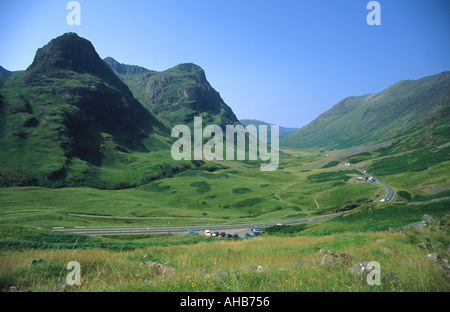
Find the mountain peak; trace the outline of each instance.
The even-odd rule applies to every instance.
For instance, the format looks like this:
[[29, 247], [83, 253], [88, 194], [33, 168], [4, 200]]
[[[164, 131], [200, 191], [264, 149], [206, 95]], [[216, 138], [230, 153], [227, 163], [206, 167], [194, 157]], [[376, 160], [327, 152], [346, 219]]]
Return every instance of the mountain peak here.
[[190, 75], [194, 75], [201, 78], [201, 79], [206, 80], [206, 75], [204, 70], [200, 66], [193, 63], [181, 63], [183, 64], [179, 64], [172, 68], [171, 68], [166, 72], [177, 73], [186, 74]]
[[116, 76], [111, 67], [102, 60], [96, 51], [92, 43], [88, 40], [79, 36], [75, 33], [66, 33], [50, 41], [50, 42], [43, 47], [38, 49], [32, 64], [28, 67], [27, 71], [40, 74], [44, 74], [52, 76], [57, 75], [59, 72], [68, 70], [84, 74], [90, 74], [103, 80], [123, 91], [130, 93], [125, 84]]
[[176, 70], [193, 73], [198, 72], [204, 72], [204, 71], [200, 66], [193, 63], [181, 63], [172, 68], [172, 70]]
[[36, 70], [44, 72], [60, 69], [72, 70], [78, 72], [86, 72], [95, 71], [98, 66], [97, 58], [99, 58], [92, 44], [87, 40], [78, 36], [76, 33], [66, 33], [52, 40], [45, 46], [37, 50], [34, 60], [28, 70]]

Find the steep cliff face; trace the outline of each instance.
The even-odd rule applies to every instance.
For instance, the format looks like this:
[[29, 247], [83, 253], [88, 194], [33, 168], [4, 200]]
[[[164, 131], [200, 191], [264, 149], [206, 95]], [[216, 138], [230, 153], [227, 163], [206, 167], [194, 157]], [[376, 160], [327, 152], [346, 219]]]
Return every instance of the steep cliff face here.
[[181, 124], [192, 124], [194, 117], [201, 116], [205, 122], [222, 126], [235, 124], [239, 123], [231, 108], [226, 104], [219, 94], [210, 84], [203, 69], [197, 65], [190, 63], [180, 64], [172, 68], [162, 72], [148, 71], [141, 73], [134, 71], [132, 65], [117, 65], [108, 58], [107, 63], [112, 64], [120, 78], [128, 85], [137, 99], [152, 112], [168, 122], [172, 125]]
[[113, 70], [116, 74], [121, 75], [137, 75], [150, 72], [152, 71], [140, 66], [132, 65], [121, 64], [111, 57], [108, 57], [103, 60], [113, 69]]

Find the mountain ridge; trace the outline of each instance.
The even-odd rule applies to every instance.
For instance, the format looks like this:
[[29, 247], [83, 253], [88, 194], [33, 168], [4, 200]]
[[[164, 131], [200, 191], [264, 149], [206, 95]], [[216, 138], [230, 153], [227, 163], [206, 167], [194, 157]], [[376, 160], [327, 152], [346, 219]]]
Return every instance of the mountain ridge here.
[[15, 73], [6, 69], [0, 65], [0, 79], [3, 78], [11, 76]]
[[192, 125], [194, 117], [202, 116], [205, 123], [214, 124], [221, 126], [238, 124], [239, 122], [236, 116], [230, 107], [224, 102], [219, 93], [211, 86], [206, 77], [205, 71], [199, 66], [193, 63], [183, 63], [175, 66], [164, 71], [152, 71], [139, 66], [122, 64], [110, 57], [103, 60], [111, 65], [114, 71], [130, 89], [135, 97], [148, 109], [156, 115], [169, 122], [171, 126], [178, 124], [183, 124]]
[[111, 57], [106, 57], [106, 58], [102, 60], [105, 61], [113, 70], [116, 74], [123, 75], [139, 75], [145, 73], [152, 72], [156, 72], [137, 65], [129, 65], [120, 63], [113, 58]]
[[323, 113], [310, 123], [296, 132], [285, 137], [281, 142], [281, 146], [293, 148], [307, 148], [318, 147], [345, 148], [383, 140], [388, 140], [409, 132], [417, 130], [434, 121], [444, 118], [442, 113], [450, 104], [450, 70], [441, 73], [416, 80], [403, 80], [396, 83], [378, 93], [347, 97], [327, 111]]

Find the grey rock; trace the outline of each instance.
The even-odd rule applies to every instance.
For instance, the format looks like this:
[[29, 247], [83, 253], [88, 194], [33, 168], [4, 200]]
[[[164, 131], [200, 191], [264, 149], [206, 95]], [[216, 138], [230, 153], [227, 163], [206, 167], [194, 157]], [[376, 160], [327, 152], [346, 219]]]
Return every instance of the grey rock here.
[[300, 269], [304, 269], [316, 265], [316, 263], [315, 261], [311, 261], [297, 260], [293, 265], [294, 268]]
[[437, 224], [437, 221], [431, 216], [427, 214], [426, 214], [422, 216], [422, 221], [424, 221], [428, 224], [434, 225], [432, 224]]
[[261, 273], [267, 271], [267, 269], [261, 266], [258, 266], [257, 270], [256, 271], [257, 273]]
[[9, 292], [31, 292], [31, 290], [23, 290], [18, 286], [14, 285], [9, 287]]
[[332, 253], [328, 251], [328, 253], [325, 253], [321, 259], [320, 262], [321, 265], [328, 265], [333, 266], [346, 265], [350, 264], [353, 258], [349, 255], [341, 253]]
[[244, 265], [242, 268], [243, 271], [248, 272], [256, 272], [257, 268], [257, 267], [250, 265]]
[[349, 272], [352, 274], [359, 276], [366, 275], [367, 273], [367, 262], [359, 262], [353, 265], [353, 266], [349, 268]]
[[441, 257], [437, 254], [428, 254], [427, 253], [426, 258], [429, 260], [437, 263], [441, 261]]
[[426, 221], [419, 221], [421, 222], [417, 222], [409, 224], [404, 227], [406, 229], [422, 229], [426, 227], [427, 226]]
[[141, 262], [140, 265], [146, 265], [149, 267], [157, 268], [156, 269], [156, 273], [160, 275], [172, 275], [175, 273], [175, 269], [165, 263], [164, 264], [152, 261], [148, 261], [146, 262]]
[[213, 275], [216, 278], [220, 278], [225, 276], [228, 275], [229, 271], [227, 270], [225, 270], [221, 268], [220, 268], [214, 272]]

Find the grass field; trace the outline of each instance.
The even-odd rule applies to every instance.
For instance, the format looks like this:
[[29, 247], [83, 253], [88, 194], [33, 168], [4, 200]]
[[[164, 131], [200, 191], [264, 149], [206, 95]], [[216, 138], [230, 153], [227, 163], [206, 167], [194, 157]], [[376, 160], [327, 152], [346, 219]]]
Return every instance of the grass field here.
[[[450, 291], [449, 280], [441, 264], [427, 259], [427, 254], [435, 253], [447, 259], [449, 198], [446, 174], [447, 162], [401, 173], [394, 171], [382, 178], [400, 192], [395, 202], [385, 203], [376, 202], [385, 192], [381, 186], [370, 183], [357, 183], [354, 178], [361, 174], [342, 165], [343, 161], [324, 161], [327, 165], [313, 166], [327, 157], [313, 150], [281, 155], [280, 170], [262, 173], [253, 163], [223, 162], [227, 167], [210, 171], [192, 168], [140, 186], [118, 190], [104, 190], [82, 187], [54, 189], [34, 187], [0, 188], [0, 289], [7, 290], [13, 284], [34, 291], [52, 291], [57, 283], [65, 279], [67, 261], [79, 261], [82, 269], [82, 285], [65, 289], [71, 291], [278, 291], [284, 292], [321, 291]], [[270, 221], [319, 215], [333, 212], [351, 204], [352, 209], [336, 219], [293, 226], [280, 226], [266, 229], [264, 236], [248, 239], [231, 239], [184, 235], [143, 235], [94, 237], [52, 232], [51, 227], [169, 225], [220, 224], [231, 222]], [[369, 286], [364, 279], [348, 271], [355, 263], [377, 261], [387, 273], [379, 286]], [[323, 254], [319, 254], [320, 248], [350, 256], [352, 260], [344, 265], [321, 265]], [[442, 221], [423, 230], [401, 230], [405, 225], [420, 221], [424, 213]], [[379, 153], [369, 159], [365, 153], [356, 165], [366, 169], [383, 160]], [[29, 266], [32, 259], [45, 259], [41, 263]], [[73, 215], [106, 216], [111, 218], [91, 218]], [[419, 247], [420, 242], [432, 246], [430, 250]], [[430, 180], [434, 187], [432, 192], [426, 186]]]
[[[238, 292], [273, 292], [340, 291], [344, 292], [387, 291], [450, 291], [450, 284], [443, 269], [426, 257], [431, 252], [416, 245], [423, 240], [436, 246], [432, 252], [445, 256], [445, 247], [436, 244], [449, 236], [436, 226], [430, 231], [419, 233], [412, 231], [404, 233], [396, 231], [384, 232], [349, 233], [315, 236], [270, 236], [241, 240], [212, 238], [192, 244], [181, 244], [166, 246], [148, 246], [133, 250], [84, 249], [8, 251], [1, 254], [0, 286], [19, 285], [23, 289], [35, 291], [52, 291], [59, 282], [65, 280], [67, 272], [65, 265], [70, 261], [79, 261], [81, 268], [82, 285], [69, 287], [66, 291], [143, 291], [174, 292], [179, 291]], [[350, 272], [355, 263], [377, 261], [381, 268], [381, 284], [369, 286], [365, 278]], [[344, 265], [324, 265], [320, 249], [325, 249], [350, 256], [351, 261]], [[30, 266], [31, 259], [44, 259], [45, 262]], [[160, 264], [160, 267], [148, 265], [152, 262]]]

